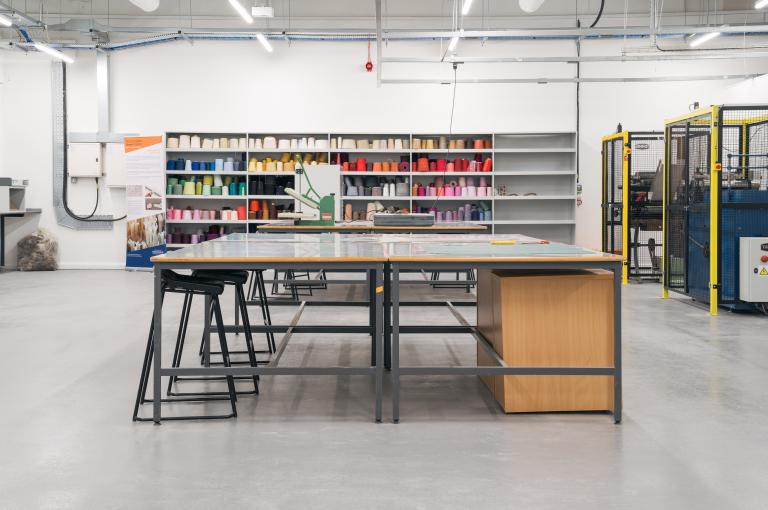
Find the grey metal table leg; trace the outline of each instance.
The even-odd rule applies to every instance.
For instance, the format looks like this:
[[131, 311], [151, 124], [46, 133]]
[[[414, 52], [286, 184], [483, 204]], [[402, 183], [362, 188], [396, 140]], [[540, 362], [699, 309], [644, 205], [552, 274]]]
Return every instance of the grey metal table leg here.
[[5, 265], [5, 217], [0, 215], [0, 268], [4, 267]]
[[391, 345], [391, 374], [392, 400], [392, 418], [394, 423], [399, 423], [400, 411], [400, 391], [399, 368], [399, 331], [400, 319], [399, 317], [400, 305], [399, 280], [400, 276], [398, 263], [391, 266], [391, 292], [392, 322]]
[[622, 356], [621, 327], [621, 310], [622, 304], [621, 300], [622, 280], [622, 264], [615, 264], [613, 269], [614, 279], [614, 367], [615, 371], [614, 378], [614, 420], [617, 424], [621, 422], [622, 418]]
[[161, 377], [161, 367], [162, 311], [162, 274], [160, 269], [155, 266], [154, 273], [154, 329], [153, 347], [154, 351], [153, 368], [153, 420], [155, 424], [159, 425], [161, 421], [161, 402], [162, 398]]
[[384, 342], [384, 348], [385, 368], [389, 370], [391, 367], [391, 272], [388, 262], [384, 267], [384, 306], [384, 330], [383, 334]]
[[[377, 309], [376, 304], [376, 277], [374, 269], [366, 271], [369, 294], [369, 327], [373, 328], [376, 320]], [[372, 330], [371, 335], [371, 365], [373, 366], [377, 365], [375, 334]]]
[[375, 421], [379, 424], [382, 420], [383, 380], [383, 368], [384, 364], [383, 347], [384, 308], [383, 303], [384, 278], [382, 265], [375, 270], [375, 308], [376, 314], [374, 339], [375, 343], [376, 361], [376, 368], [375, 383], [376, 391], [375, 414]]

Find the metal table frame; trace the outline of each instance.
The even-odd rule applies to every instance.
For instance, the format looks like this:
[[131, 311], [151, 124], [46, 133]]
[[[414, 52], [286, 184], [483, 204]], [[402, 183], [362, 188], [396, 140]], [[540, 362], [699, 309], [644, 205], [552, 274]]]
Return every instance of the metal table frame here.
[[[341, 269], [365, 271], [372, 299], [369, 326], [304, 325], [300, 326], [296, 324], [304, 308], [302, 304], [289, 326], [277, 326], [251, 325], [254, 333], [267, 331], [284, 332], [275, 357], [269, 364], [257, 367], [245, 366], [230, 367], [210, 366], [210, 305], [206, 303], [206, 325], [204, 329], [204, 366], [192, 368], [162, 368], [162, 282], [161, 273], [163, 269], [183, 270], [206, 269], [255, 270], [277, 269], [307, 270], [319, 267], [317, 262], [180, 262], [156, 261], [154, 265], [154, 325], [153, 390], [153, 420], [157, 425], [162, 421], [161, 399], [162, 388], [161, 377], [165, 376], [278, 375], [373, 375], [375, 382], [375, 400], [374, 411], [376, 423], [382, 420], [383, 382], [383, 315], [384, 263], [379, 261], [364, 262], [356, 261], [324, 261], [319, 265]], [[357, 333], [366, 332], [372, 334], [372, 347], [375, 354], [375, 365], [365, 367], [281, 367], [277, 364], [292, 334], [301, 332], [312, 333]], [[242, 331], [242, 326], [226, 326], [226, 332]]]
[[[608, 375], [614, 377], [614, 422], [620, 424], [622, 417], [622, 362], [621, 339], [621, 297], [622, 261], [568, 261], [558, 262], [470, 261], [464, 262], [465, 268], [484, 269], [535, 269], [540, 270], [585, 269], [604, 269], [613, 272], [614, 292], [614, 367], [531, 367], [509, 366], [498, 356], [490, 343], [475, 327], [468, 324], [450, 302], [446, 303], [462, 325], [456, 326], [429, 326], [401, 325], [400, 320], [400, 271], [405, 270], [421, 269], [428, 270], [441, 270], [459, 265], [455, 260], [443, 262], [436, 260], [431, 262], [420, 262], [390, 261], [385, 271], [386, 281], [385, 303], [391, 302], [391, 326], [385, 323], [385, 346], [387, 353], [391, 342], [391, 357], [392, 417], [394, 424], [400, 421], [400, 377], [411, 375]], [[472, 335], [479, 345], [499, 366], [400, 366], [400, 334], [412, 334], [451, 333], [467, 333]], [[386, 323], [389, 314], [388, 310], [384, 313]]]

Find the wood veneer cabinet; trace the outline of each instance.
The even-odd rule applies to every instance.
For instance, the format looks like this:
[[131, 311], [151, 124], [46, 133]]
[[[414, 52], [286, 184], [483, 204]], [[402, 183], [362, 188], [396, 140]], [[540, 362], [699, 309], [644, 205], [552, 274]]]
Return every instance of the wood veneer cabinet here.
[[[531, 271], [478, 271], [477, 328], [491, 343], [498, 354], [510, 366], [613, 367], [613, 275], [607, 271], [566, 271], [556, 274]], [[481, 376], [505, 412], [593, 411], [613, 409], [613, 376]], [[479, 366], [495, 364], [478, 344], [477, 361]]]

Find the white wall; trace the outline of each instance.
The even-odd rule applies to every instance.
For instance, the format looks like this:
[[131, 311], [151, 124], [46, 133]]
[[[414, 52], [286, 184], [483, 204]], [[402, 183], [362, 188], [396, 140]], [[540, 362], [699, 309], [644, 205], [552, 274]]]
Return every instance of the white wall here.
[[[256, 42], [174, 42], [119, 52], [111, 56], [112, 131], [156, 134], [176, 130], [201, 131], [263, 131], [444, 132], [448, 130], [452, 87], [443, 85], [376, 85], [375, 75], [362, 69], [368, 53], [364, 43], [276, 43], [274, 54], [265, 54]], [[71, 231], [56, 225], [52, 207], [50, 63], [47, 57], [1, 53], [0, 64], [5, 68], [5, 82], [0, 88], [0, 173], [32, 178], [31, 204], [45, 208], [40, 224], [54, 231], [60, 240], [62, 267], [122, 267], [124, 223], [118, 223], [112, 232]], [[585, 203], [577, 213], [577, 242], [599, 248], [600, 136], [612, 132], [619, 121], [629, 130], [662, 129], [664, 118], [684, 113], [695, 99], [703, 103], [768, 101], [766, 79], [699, 82], [582, 84], [580, 164]], [[513, 85], [458, 84], [453, 132], [575, 130], [575, 84]], [[731, 72], [768, 72], [768, 63], [761, 61], [707, 61], [700, 62], [593, 64], [583, 65], [583, 76], [628, 75], [708, 74]], [[69, 131], [93, 131], [96, 127], [95, 71], [93, 54], [78, 52], [76, 63], [68, 67]], [[516, 42], [461, 43], [460, 53], [471, 55], [574, 55], [574, 44], [562, 41], [544, 41], [533, 43]], [[458, 78], [570, 76], [575, 68], [568, 64], [462, 65]], [[384, 68], [384, 78], [452, 77], [450, 65], [389, 65]], [[439, 55], [439, 43], [390, 43], [385, 49], [387, 56]], [[71, 187], [70, 202], [77, 213], [88, 213], [93, 206], [93, 183], [85, 181]], [[100, 213], [124, 214], [123, 191], [104, 190]], [[619, 53], [626, 43], [619, 41], [590, 41], [582, 44], [584, 54]]]

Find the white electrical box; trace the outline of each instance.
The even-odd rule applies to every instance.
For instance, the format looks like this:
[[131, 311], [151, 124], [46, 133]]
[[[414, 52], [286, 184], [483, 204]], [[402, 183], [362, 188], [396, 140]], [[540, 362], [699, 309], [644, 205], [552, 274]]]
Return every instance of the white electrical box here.
[[740, 299], [745, 302], [762, 303], [768, 303], [768, 237], [740, 237]]
[[103, 173], [102, 166], [102, 153], [101, 144], [97, 143], [69, 143], [67, 147], [67, 169], [69, 177], [86, 178], [94, 178], [101, 177]]

